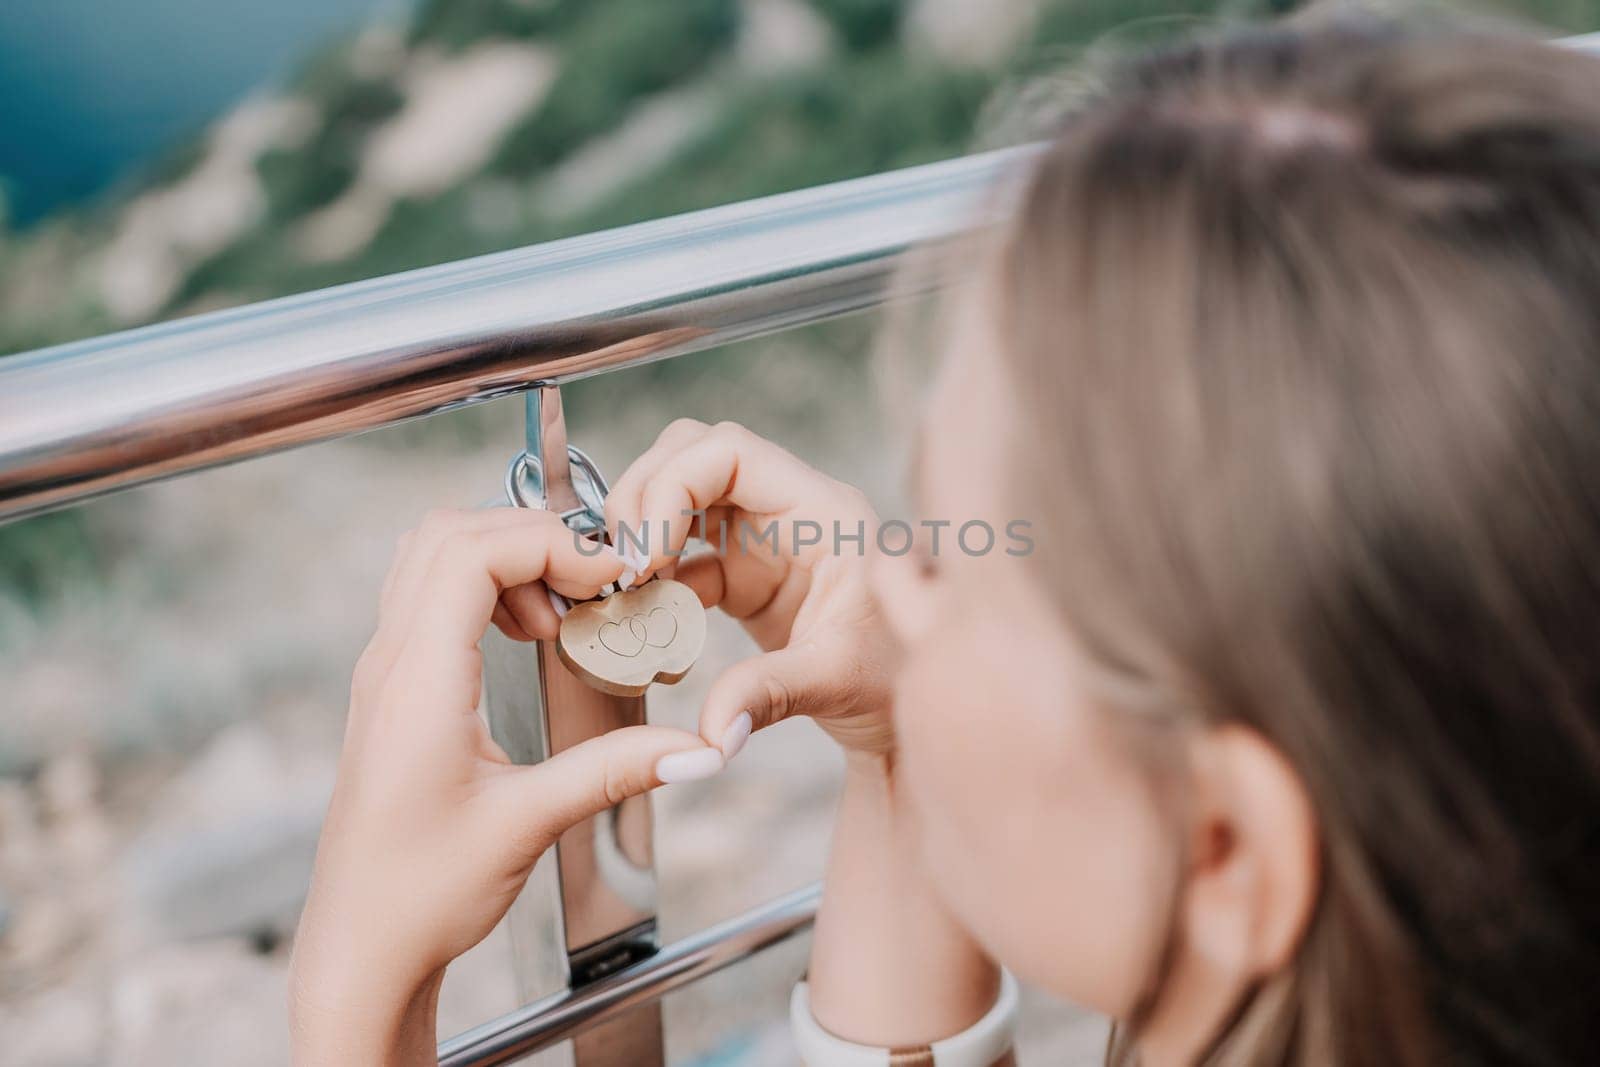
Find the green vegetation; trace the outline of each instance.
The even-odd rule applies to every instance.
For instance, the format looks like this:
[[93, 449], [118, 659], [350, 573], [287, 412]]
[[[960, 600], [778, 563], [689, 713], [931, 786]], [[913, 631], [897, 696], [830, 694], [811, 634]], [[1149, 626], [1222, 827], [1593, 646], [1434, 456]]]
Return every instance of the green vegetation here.
[[69, 511], [49, 514], [0, 528], [0, 588], [28, 604], [46, 603], [80, 583], [97, 576], [103, 547], [96, 541], [80, 512]]
[[[1240, 6], [1227, 0], [1076, 0], [1072, 3], [1052, 4], [1041, 12], [1024, 50], [1031, 67], [1053, 68], [1071, 62], [1078, 50], [1112, 40], [1123, 44], [1134, 40], [1153, 44], [1166, 37], [1178, 36], [1202, 24], [1238, 14]], [[1270, 9], [1270, 3], [1253, 3], [1250, 10], [1263, 15]]]
[[257, 164], [267, 199], [269, 224], [294, 219], [330, 203], [348, 188], [358, 172], [360, 155], [371, 132], [402, 108], [405, 98], [395, 86], [382, 80], [353, 79], [335, 83], [322, 103], [320, 127], [305, 145], [292, 149], [272, 149], [262, 155]]
[[1574, 34], [1592, 32], [1600, 28], [1600, 3], [1595, 0], [1505, 0], [1505, 2], [1481, 5], [1487, 9], [1497, 11], [1554, 31]]
[[515, 39], [544, 38], [560, 35], [592, 9], [604, 5], [603, 0], [428, 0], [414, 17], [409, 38], [412, 46], [425, 45], [448, 51], [457, 51], [486, 39], [504, 38]]
[[675, 0], [671, 3], [627, 3], [599, 0], [591, 5], [591, 13], [561, 38], [562, 69], [541, 105], [506, 138], [493, 169], [520, 177], [533, 174], [555, 163], [590, 138], [614, 129], [640, 97], [668, 88], [698, 72], [731, 41], [738, 25], [737, 0]]
[[863, 51], [892, 43], [897, 39], [906, 5], [905, 0], [813, 0], [813, 6], [832, 26], [839, 35], [846, 48], [853, 51]]
[[843, 60], [822, 69], [778, 78], [735, 101], [705, 133], [660, 171], [633, 182], [620, 194], [580, 222], [583, 228], [598, 228], [898, 168], [958, 154], [971, 137], [976, 116], [991, 85], [980, 71], [869, 56]]

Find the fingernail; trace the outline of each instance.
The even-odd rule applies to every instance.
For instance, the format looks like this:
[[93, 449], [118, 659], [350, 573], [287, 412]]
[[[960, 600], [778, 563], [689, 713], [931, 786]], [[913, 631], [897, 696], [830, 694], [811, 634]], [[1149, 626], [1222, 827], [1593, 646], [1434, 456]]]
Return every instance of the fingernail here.
[[546, 587], [546, 593], [551, 606], [559, 618], [564, 618], [570, 610], [570, 606], [564, 597], [548, 587]]
[[670, 754], [660, 759], [656, 766], [656, 776], [663, 783], [684, 782], [709, 778], [722, 770], [725, 761], [722, 753], [716, 749], [702, 748]]
[[636, 568], [631, 567], [625, 567], [618, 581], [618, 585], [619, 591], [626, 591], [632, 584], [637, 576]]
[[648, 566], [650, 559], [638, 546], [631, 544], [625, 544], [623, 548], [623, 557], [624, 563], [636, 572], [643, 572]]
[[719, 746], [725, 762], [729, 762], [742, 750], [750, 735], [753, 723], [752, 716], [748, 711], [743, 711], [735, 718], [724, 731]]

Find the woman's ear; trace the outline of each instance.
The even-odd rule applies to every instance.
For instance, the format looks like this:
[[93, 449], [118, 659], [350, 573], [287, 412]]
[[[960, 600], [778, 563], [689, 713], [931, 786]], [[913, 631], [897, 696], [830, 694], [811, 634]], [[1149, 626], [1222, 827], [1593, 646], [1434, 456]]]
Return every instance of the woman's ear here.
[[1297, 951], [1314, 909], [1320, 883], [1319, 838], [1314, 809], [1302, 780], [1286, 758], [1263, 736], [1247, 727], [1228, 725], [1208, 729], [1195, 741], [1193, 810], [1184, 922], [1188, 947], [1204, 970], [1234, 986], [1263, 978], [1285, 967]]

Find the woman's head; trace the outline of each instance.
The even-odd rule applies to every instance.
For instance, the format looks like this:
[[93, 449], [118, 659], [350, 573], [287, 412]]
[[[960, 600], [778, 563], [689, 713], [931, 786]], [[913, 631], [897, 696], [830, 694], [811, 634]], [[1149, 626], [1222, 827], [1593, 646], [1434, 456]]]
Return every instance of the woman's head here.
[[1600, 61], [1523, 37], [1348, 20], [1305, 29], [1258, 29], [1176, 47], [1122, 64], [1034, 163], [1012, 222], [956, 308], [923, 445], [919, 494], [930, 519], [1031, 520], [1032, 555], [965, 554], [946, 538], [935, 559], [879, 566], [880, 595], [907, 648], [897, 707], [906, 794], [951, 907], [1019, 973], [1132, 1022], [1133, 1039], [1170, 1058], [1209, 1051], [1223, 1062], [1570, 1063], [1600, 1047], [1600, 229]]

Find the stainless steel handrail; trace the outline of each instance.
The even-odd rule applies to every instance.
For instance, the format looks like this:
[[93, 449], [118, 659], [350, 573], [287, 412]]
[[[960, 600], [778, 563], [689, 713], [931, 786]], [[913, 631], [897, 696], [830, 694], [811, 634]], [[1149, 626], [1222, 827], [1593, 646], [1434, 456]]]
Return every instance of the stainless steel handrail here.
[[728, 966], [809, 928], [820, 900], [820, 886], [812, 885], [672, 944], [647, 959], [575, 990], [564, 990], [452, 1038], [439, 1046], [438, 1057], [441, 1067], [490, 1067], [515, 1061]]
[[881, 301], [895, 256], [910, 245], [946, 237], [972, 224], [994, 179], [1029, 149], [1012, 148], [707, 210], [0, 358], [0, 522], [147, 481], [373, 428], [518, 391], [536, 382], [563, 382], [866, 308]]

